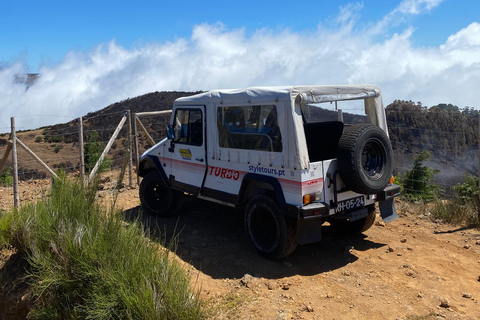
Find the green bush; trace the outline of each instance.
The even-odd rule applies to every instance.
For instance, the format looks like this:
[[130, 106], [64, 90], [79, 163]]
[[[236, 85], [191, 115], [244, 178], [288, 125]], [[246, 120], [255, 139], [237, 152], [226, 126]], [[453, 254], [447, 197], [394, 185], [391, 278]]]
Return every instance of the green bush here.
[[11, 173], [11, 168], [7, 166], [8, 167], [5, 167], [3, 172], [0, 175], [0, 185], [5, 186], [11, 186], [13, 183], [13, 177]]
[[54, 143], [63, 142], [63, 137], [61, 136], [50, 136], [46, 135], [48, 136], [44, 136], [44, 141], [48, 143]]
[[460, 201], [465, 204], [471, 201], [478, 201], [479, 191], [479, 178], [475, 176], [471, 175], [466, 175], [464, 178], [464, 183], [460, 183], [453, 187], [456, 195], [456, 199]]
[[442, 189], [432, 182], [433, 177], [441, 171], [424, 166], [423, 163], [429, 161], [431, 157], [430, 151], [423, 151], [415, 157], [412, 169], [406, 171], [405, 174], [399, 177], [399, 182], [402, 187], [402, 197], [409, 201], [417, 201], [430, 202], [437, 199]]
[[[96, 132], [89, 132], [87, 135], [86, 144], [84, 148], [84, 155], [85, 169], [87, 173], [93, 170], [104, 149], [104, 144], [100, 140]], [[104, 172], [110, 168], [111, 160], [106, 158], [101, 164], [98, 172]]]
[[177, 261], [169, 255], [169, 251], [146, 238], [145, 229], [137, 220], [126, 227], [120, 212], [106, 212], [95, 201], [95, 184], [85, 188], [80, 181], [66, 180], [64, 173], [61, 179], [56, 179], [52, 187], [51, 194], [36, 203], [31, 203], [0, 217], [0, 236], [26, 256], [33, 270], [29, 278], [36, 301], [34, 307], [29, 316], [35, 319], [199, 319], [204, 317], [198, 294], [192, 291], [190, 279]]
[[63, 149], [63, 146], [57, 145], [54, 147], [54, 152], [57, 153], [62, 149]]

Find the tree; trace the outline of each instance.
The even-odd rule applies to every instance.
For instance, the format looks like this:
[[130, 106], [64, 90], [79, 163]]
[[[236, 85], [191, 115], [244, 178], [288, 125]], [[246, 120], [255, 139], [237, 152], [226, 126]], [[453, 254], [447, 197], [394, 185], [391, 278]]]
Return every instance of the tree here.
[[[90, 172], [95, 166], [104, 148], [104, 143], [100, 141], [97, 132], [89, 132], [87, 135], [86, 144], [84, 150], [84, 156], [85, 168], [86, 172]], [[105, 158], [99, 168], [99, 172], [105, 171], [110, 168], [110, 159]]]
[[415, 157], [412, 169], [406, 171], [400, 180], [403, 187], [403, 194], [406, 199], [413, 201], [422, 201], [429, 202], [435, 200], [441, 191], [440, 187], [432, 183], [432, 179], [436, 174], [440, 173], [440, 170], [430, 168], [422, 164], [431, 159], [431, 153], [427, 151], [422, 151]]

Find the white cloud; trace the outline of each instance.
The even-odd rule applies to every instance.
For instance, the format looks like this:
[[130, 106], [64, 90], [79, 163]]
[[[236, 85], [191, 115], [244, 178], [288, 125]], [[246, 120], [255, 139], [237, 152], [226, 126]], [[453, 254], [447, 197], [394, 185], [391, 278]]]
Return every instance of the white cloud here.
[[[229, 29], [221, 23], [199, 25], [194, 27], [190, 38], [182, 38], [166, 43], [150, 43], [128, 50], [112, 41], [98, 46], [89, 51], [71, 51], [59, 64], [41, 67], [41, 76], [37, 83], [26, 91], [23, 85], [11, 83], [15, 74], [24, 72], [21, 61], [0, 70], [0, 132], [8, 132], [9, 116], [28, 116], [17, 120], [18, 128], [30, 128], [65, 121], [102, 108], [117, 101], [154, 91], [173, 90], [191, 91], [266, 85], [375, 83], [383, 90], [385, 105], [396, 99], [420, 101], [429, 106], [444, 102], [463, 106], [479, 107], [476, 84], [480, 83], [480, 23], [473, 23], [449, 37], [441, 47], [421, 48], [413, 47], [410, 39], [415, 29], [407, 26], [402, 32], [385, 37], [380, 43], [375, 35], [380, 31], [387, 35], [388, 28], [384, 25], [379, 30], [380, 23], [367, 30], [356, 28], [357, 19], [361, 9], [361, 4], [342, 8], [336, 28], [327, 28], [320, 25], [317, 30], [309, 32], [294, 32], [287, 29], [281, 30], [260, 29], [248, 37], [244, 29]], [[410, 14], [434, 8], [440, 1], [417, 1], [405, 0], [394, 11], [404, 10]], [[71, 118], [28, 117], [33, 114], [69, 116]]]
[[441, 2], [446, 1], [444, 0], [403, 0], [399, 5], [396, 10], [397, 10], [402, 13], [407, 14], [417, 15], [422, 13], [429, 12], [434, 8], [438, 6]]

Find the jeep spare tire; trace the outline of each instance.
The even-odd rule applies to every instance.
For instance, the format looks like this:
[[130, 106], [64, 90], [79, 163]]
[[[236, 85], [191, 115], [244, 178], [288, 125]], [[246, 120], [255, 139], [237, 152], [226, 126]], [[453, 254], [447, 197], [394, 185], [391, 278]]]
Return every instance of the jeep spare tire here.
[[345, 131], [341, 137], [338, 144], [337, 153], [338, 171], [340, 176], [347, 188], [362, 194], [375, 194], [381, 192], [388, 184], [392, 174], [393, 162], [393, 150], [389, 139], [386, 133], [380, 127], [369, 124], [361, 124], [352, 126]]

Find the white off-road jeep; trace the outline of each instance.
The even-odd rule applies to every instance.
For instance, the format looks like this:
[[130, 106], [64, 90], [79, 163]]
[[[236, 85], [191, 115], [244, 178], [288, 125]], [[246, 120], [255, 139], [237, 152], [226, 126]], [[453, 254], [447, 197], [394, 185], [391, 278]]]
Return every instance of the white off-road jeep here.
[[[140, 197], [143, 210], [156, 216], [167, 217], [179, 212], [184, 195], [188, 195], [239, 208], [245, 209], [245, 227], [248, 238], [256, 251], [265, 258], [276, 259], [286, 257], [294, 251], [297, 245], [321, 241], [321, 225], [327, 221], [340, 231], [354, 233], [366, 231], [375, 221], [375, 203], [379, 203], [382, 219], [387, 223], [398, 218], [392, 199], [400, 194], [400, 187], [392, 183], [393, 152], [388, 135], [385, 113], [380, 90], [374, 85], [342, 86], [257, 87], [233, 90], [217, 90], [177, 99], [174, 104], [166, 138], [143, 154], [140, 160], [139, 174], [143, 179], [140, 186]], [[361, 109], [352, 112], [343, 105]]]

